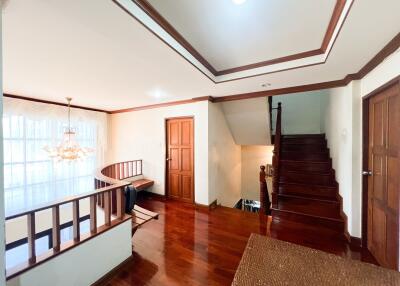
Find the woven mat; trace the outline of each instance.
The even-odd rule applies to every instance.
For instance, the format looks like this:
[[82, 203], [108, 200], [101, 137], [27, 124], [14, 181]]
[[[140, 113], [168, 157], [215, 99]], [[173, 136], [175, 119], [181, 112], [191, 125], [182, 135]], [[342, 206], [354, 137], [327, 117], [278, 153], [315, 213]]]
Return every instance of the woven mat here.
[[249, 240], [234, 278], [232, 285], [236, 286], [277, 285], [356, 285], [400, 285], [400, 273], [370, 264], [344, 258], [331, 254], [305, 247], [255, 234], [252, 234]]

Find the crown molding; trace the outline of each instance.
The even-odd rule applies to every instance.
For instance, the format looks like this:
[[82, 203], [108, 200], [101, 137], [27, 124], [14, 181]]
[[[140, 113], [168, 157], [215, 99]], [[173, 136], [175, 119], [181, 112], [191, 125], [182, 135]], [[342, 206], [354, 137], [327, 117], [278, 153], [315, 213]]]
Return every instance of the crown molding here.
[[[68, 104], [59, 102], [46, 100], [42, 99], [29, 97], [11, 94], [7, 93], [3, 93], [3, 97], [5, 97], [17, 99], [24, 100], [41, 103], [56, 105], [61, 106], [68, 107]], [[100, 112], [109, 113], [111, 112], [101, 109], [100, 109], [88, 107], [76, 105], [72, 105], [71, 103], [70, 107], [73, 108], [81, 109], [91, 111]]]

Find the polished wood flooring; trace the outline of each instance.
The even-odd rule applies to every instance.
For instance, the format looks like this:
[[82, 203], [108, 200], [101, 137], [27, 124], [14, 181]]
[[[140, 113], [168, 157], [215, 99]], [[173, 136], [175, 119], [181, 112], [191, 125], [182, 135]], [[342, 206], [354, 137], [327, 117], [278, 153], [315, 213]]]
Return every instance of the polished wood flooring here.
[[120, 286], [133, 285], [230, 285], [246, 245], [248, 239], [251, 233], [257, 233], [288, 241], [329, 252], [352, 259], [372, 261], [368, 254], [358, 250], [352, 250], [342, 238], [334, 235], [327, 230], [321, 231], [305, 224], [281, 220], [274, 221], [265, 217], [260, 219], [259, 215], [225, 207], [218, 207], [210, 212], [201, 209], [197, 209], [192, 205], [182, 203], [174, 201], [163, 201], [156, 198], [147, 197], [141, 199], [138, 204], [144, 208], [160, 213], [159, 220], [149, 222], [137, 231], [133, 239], [133, 258], [126, 263], [103, 281], [101, 285], [116, 285]]

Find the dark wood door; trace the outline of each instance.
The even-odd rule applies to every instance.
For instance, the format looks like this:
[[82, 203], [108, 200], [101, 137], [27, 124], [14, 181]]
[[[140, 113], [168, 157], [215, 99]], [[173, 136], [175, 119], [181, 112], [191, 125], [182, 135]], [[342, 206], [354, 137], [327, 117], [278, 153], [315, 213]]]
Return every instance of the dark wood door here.
[[168, 197], [181, 200], [187, 202], [194, 202], [194, 161], [193, 148], [194, 144], [193, 127], [193, 118], [179, 118], [177, 119], [168, 119], [167, 122], [167, 190]]
[[395, 84], [384, 90], [369, 100], [369, 158], [368, 163], [369, 169], [372, 173], [368, 180], [368, 248], [380, 264], [383, 266], [397, 270], [399, 265], [399, 206], [400, 146], [400, 92], [399, 85]]

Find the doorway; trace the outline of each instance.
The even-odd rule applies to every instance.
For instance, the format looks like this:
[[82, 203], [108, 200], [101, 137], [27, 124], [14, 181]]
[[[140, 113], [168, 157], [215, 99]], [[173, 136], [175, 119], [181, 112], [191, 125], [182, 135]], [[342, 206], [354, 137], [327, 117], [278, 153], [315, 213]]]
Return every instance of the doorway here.
[[400, 158], [400, 76], [375, 91], [363, 100], [363, 206], [363, 243], [375, 258], [382, 266], [396, 270], [399, 270], [399, 226]]
[[167, 156], [166, 161], [166, 183], [167, 197], [173, 199], [191, 203], [194, 203], [194, 121], [192, 117], [183, 117], [181, 118], [170, 118], [166, 120], [166, 152]]

